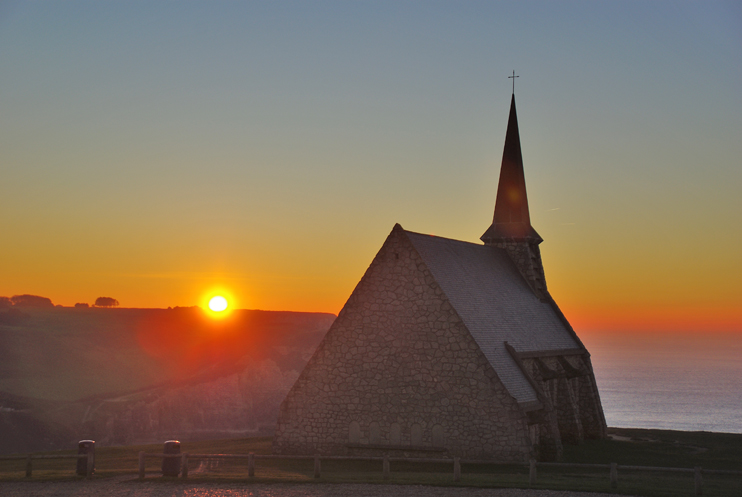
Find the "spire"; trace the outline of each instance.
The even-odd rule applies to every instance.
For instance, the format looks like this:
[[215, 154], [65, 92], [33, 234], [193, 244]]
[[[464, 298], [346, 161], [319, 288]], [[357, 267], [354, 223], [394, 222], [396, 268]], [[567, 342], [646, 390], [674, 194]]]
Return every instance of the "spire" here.
[[542, 239], [531, 226], [528, 206], [515, 102], [514, 93], [511, 99], [511, 104], [497, 193], [493, 223], [481, 238], [486, 244], [492, 244], [500, 240], [529, 241], [540, 243]]

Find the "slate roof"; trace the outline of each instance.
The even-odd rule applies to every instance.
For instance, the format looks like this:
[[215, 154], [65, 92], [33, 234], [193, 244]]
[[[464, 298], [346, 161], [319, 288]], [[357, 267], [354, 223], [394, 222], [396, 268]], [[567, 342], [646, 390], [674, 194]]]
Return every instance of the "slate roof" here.
[[504, 250], [499, 248], [405, 231], [405, 232], [509, 392], [520, 403], [533, 402], [538, 400], [534, 390], [504, 346], [505, 340], [519, 352], [581, 348], [549, 303], [542, 302], [532, 291]]

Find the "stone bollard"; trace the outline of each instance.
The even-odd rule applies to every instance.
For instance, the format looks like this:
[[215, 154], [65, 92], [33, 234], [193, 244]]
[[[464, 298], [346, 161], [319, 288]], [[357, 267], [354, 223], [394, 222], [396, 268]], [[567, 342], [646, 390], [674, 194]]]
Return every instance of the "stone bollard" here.
[[78, 455], [86, 455], [89, 457], [77, 459], [76, 472], [78, 476], [83, 476], [90, 477], [94, 472], [95, 446], [95, 442], [91, 440], [83, 440], [78, 443]]
[[248, 455], [248, 476], [250, 477], [254, 477], [255, 475], [255, 454], [251, 451]]
[[702, 469], [699, 465], [694, 468], [695, 486], [695, 496], [703, 496], [703, 486]]
[[389, 459], [388, 455], [384, 455], [383, 464], [383, 479], [385, 480], [389, 480], [390, 476], [390, 468]]
[[139, 469], [139, 479], [144, 479], [145, 477], [145, 452], [141, 451], [140, 451], [138, 455]]
[[30, 454], [27, 456], [26, 463], [26, 477], [28, 478], [32, 477], [32, 458]]
[[321, 476], [321, 467], [320, 458], [318, 454], [315, 454], [314, 459], [314, 478], [320, 478]]
[[[162, 464], [162, 475], [165, 476], [176, 477], [180, 474], [181, 458], [179, 457], [163, 457]], [[181, 452], [180, 442], [175, 440], [169, 440], [164, 443], [163, 453], [167, 455], [172, 454], [180, 454]]]
[[454, 481], [458, 483], [461, 479], [461, 470], [460, 459], [457, 455], [454, 458]]
[[617, 480], [617, 463], [611, 463], [610, 466], [610, 482], [611, 488], [617, 488], [618, 485]]
[[536, 484], [537, 477], [536, 466], [536, 460], [532, 459], [529, 462], [529, 484], [532, 486]]

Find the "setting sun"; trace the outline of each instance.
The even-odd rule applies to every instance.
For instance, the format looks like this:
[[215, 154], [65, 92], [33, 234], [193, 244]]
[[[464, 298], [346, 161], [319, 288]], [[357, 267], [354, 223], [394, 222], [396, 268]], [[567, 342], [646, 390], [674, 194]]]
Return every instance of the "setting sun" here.
[[228, 303], [225, 297], [219, 296], [215, 296], [209, 300], [208, 306], [211, 311], [217, 312], [221, 312], [226, 310], [228, 306]]

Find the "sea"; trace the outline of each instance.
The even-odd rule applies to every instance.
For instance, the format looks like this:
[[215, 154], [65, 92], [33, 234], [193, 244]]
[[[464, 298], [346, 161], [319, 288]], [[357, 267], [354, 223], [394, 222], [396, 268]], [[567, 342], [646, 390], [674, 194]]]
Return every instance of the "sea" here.
[[580, 332], [580, 337], [590, 353], [605, 415], [608, 426], [736, 433], [742, 433], [742, 333], [634, 332]]

